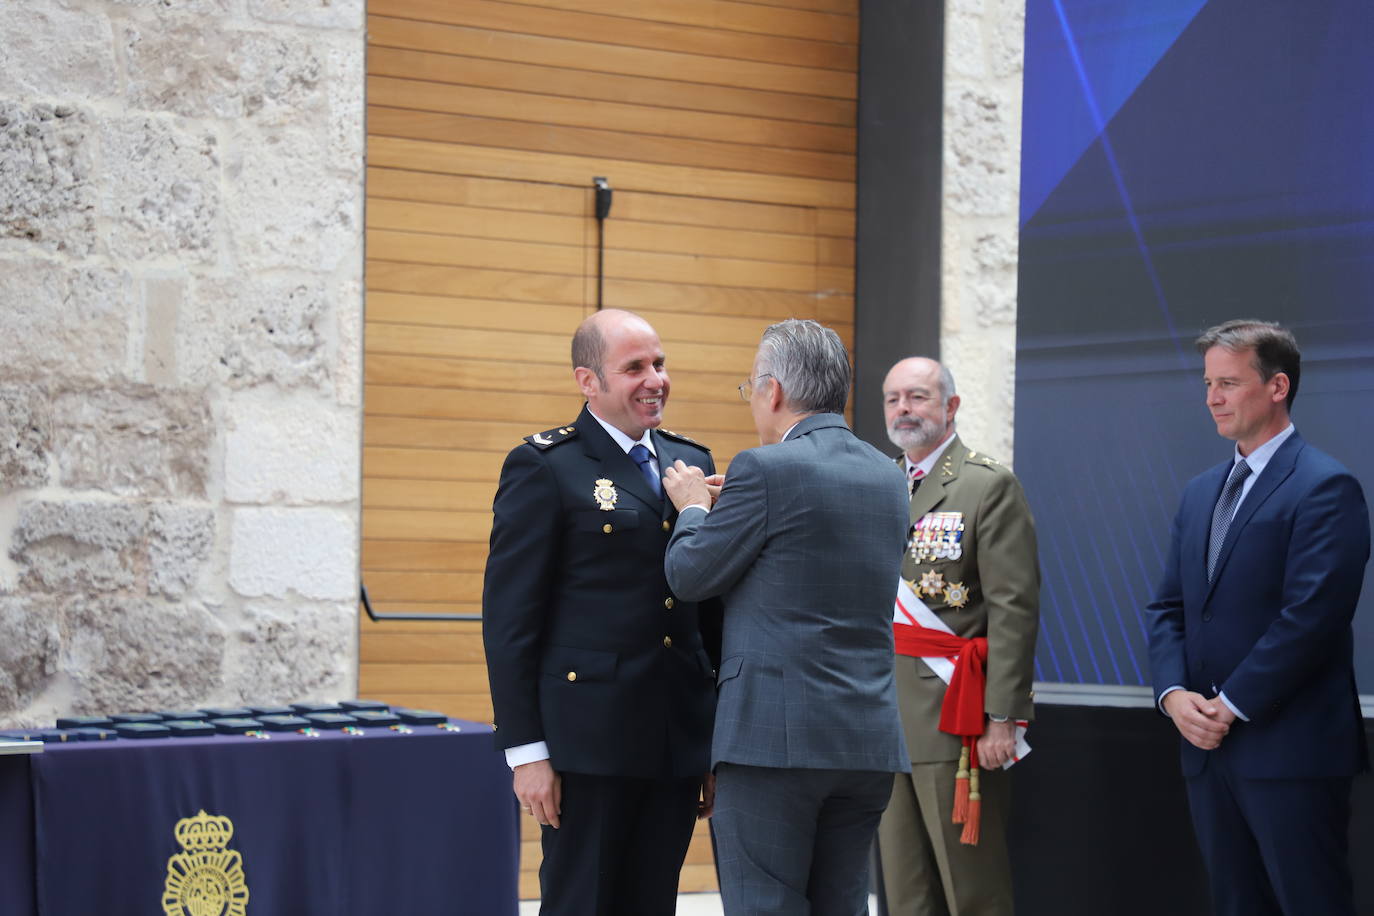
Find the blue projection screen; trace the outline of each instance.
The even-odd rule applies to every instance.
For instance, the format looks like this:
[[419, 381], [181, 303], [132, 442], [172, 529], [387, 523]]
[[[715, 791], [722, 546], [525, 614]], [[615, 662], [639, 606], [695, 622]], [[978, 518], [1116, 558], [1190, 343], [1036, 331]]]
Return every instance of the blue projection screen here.
[[[1036, 676], [1041, 682], [1141, 686], [1149, 681], [1143, 610], [1157, 584], [1179, 495], [1188, 479], [1229, 457], [1232, 444], [1219, 438], [1204, 405], [1201, 362], [1191, 343], [1204, 328], [1231, 318], [1274, 319], [1293, 329], [1303, 350], [1303, 375], [1292, 417], [1304, 437], [1351, 468], [1374, 500], [1374, 43], [1374, 4], [1366, 0], [1029, 0], [1027, 7], [1016, 403], [1016, 465], [1038, 521], [1044, 584]], [[1361, 695], [1374, 694], [1374, 577], [1368, 569], [1356, 629], [1356, 666]]]

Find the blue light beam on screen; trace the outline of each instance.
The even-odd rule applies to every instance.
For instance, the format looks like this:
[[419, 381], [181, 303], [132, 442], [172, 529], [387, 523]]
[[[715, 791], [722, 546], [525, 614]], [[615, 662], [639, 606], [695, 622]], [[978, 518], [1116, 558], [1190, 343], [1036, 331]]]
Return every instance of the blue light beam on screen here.
[[[1118, 684], [1126, 683], [1121, 665], [1118, 661], [1116, 647], [1107, 627], [1107, 618], [1103, 604], [1112, 609], [1117, 619], [1118, 630], [1125, 639], [1124, 625], [1121, 621], [1120, 611], [1114, 601], [1099, 602], [1095, 589], [1084, 589], [1085, 598], [1092, 611], [1091, 617], [1096, 620], [1111, 668]], [[1079, 575], [1077, 581], [1086, 583], [1092, 580], [1085, 552], [1081, 549], [1075, 549], [1072, 555], [1077, 564]], [[1089, 538], [1086, 542], [1097, 560], [1099, 569], [1105, 568], [1097, 549], [1097, 539]], [[1085, 511], [1081, 500], [1082, 492], [1075, 490], [1075, 501], [1078, 505], [1080, 513]], [[1140, 675], [1139, 666], [1134, 664], [1134, 655], [1130, 655], [1138, 680]], [[1129, 643], [1125, 644], [1129, 653]]]
[[[1066, 601], [1055, 600], [1062, 619], [1065, 623], [1065, 635], [1069, 634], [1068, 623], [1061, 609], [1067, 604], [1077, 621], [1078, 630], [1087, 660], [1092, 666], [1095, 679], [1094, 683], [1102, 684], [1107, 683], [1093, 648], [1093, 640], [1089, 633], [1085, 618], [1077, 599], [1077, 592], [1069, 590]], [[1069, 574], [1065, 561], [1065, 552], [1052, 531], [1046, 531], [1050, 555], [1059, 565], [1059, 581], [1066, 582], [1075, 581]], [[1070, 659], [1073, 665], [1077, 682], [1086, 684], [1079, 666], [1078, 659], [1079, 653], [1072, 651], [1072, 645], [1070, 641]]]
[[1099, 108], [1074, 35], [1061, 0], [1053, 0], [1069, 54], [1081, 84], [1085, 101], [1091, 113], [1106, 160], [1149, 279], [1168, 334], [1181, 367], [1187, 368], [1188, 360], [1183, 349], [1152, 257], [1144, 239], [1137, 214], [1121, 173], [1116, 155], [1107, 132], [1107, 126]]
[[[1034, 66], [1028, 69], [1024, 105], [1025, 124], [1034, 128], [1023, 144], [1020, 207], [1020, 225], [1025, 226], [1096, 139], [1097, 133], [1086, 105], [1076, 103], [1076, 76], [1062, 47], [1062, 31], [1051, 13], [1048, 0], [1032, 0], [1027, 4], [1025, 36], [1026, 57]], [[1093, 74], [1094, 97], [1105, 120], [1112, 120], [1192, 22], [1208, 0], [1072, 0], [1084, 69]]]
[[[1122, 603], [1129, 604], [1133, 613], [1133, 620], [1139, 628], [1143, 640], [1147, 635], [1139, 607], [1127, 591], [1125, 603], [1117, 599], [1109, 564], [1105, 561], [1099, 539], [1088, 539], [1097, 563], [1099, 576], [1105, 587], [1105, 597], [1115, 616], [1125, 650], [1138, 684], [1144, 682], [1142, 670], [1131, 638], [1127, 633], [1127, 625], [1122, 610]], [[1089, 491], [1100, 517], [1106, 517], [1106, 507], [1102, 497], [1102, 487], [1095, 482]], [[1117, 569], [1124, 572], [1126, 565], [1115, 536], [1104, 539], [1110, 547]], [[1080, 491], [1077, 495], [1081, 506], [1085, 497], [1084, 492]], [[1090, 507], [1083, 505], [1085, 512]]]

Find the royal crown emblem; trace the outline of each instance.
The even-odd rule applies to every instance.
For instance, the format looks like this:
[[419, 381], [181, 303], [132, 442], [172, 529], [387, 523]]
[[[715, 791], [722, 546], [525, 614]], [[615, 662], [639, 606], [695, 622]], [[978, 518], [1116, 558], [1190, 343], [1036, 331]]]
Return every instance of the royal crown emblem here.
[[603, 511], [612, 511], [618, 499], [618, 493], [612, 481], [604, 478], [595, 480], [593, 496], [597, 503], [599, 509]]
[[173, 855], [168, 860], [162, 905], [165, 916], [245, 916], [249, 894], [240, 852], [227, 848], [235, 828], [228, 817], [209, 815], [202, 809], [196, 816], [179, 820], [174, 827], [174, 836], [184, 851]]

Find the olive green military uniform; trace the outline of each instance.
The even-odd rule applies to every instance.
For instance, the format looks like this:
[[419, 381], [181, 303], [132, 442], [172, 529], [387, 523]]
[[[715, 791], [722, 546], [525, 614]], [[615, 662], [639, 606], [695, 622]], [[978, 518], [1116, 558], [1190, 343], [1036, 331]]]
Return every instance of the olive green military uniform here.
[[[914, 532], [901, 573], [921, 598], [955, 634], [965, 638], [987, 637], [988, 651], [985, 711], [990, 715], [1029, 720], [1033, 712], [1032, 675], [1038, 620], [1039, 573], [1034, 525], [1022, 488], [1010, 470], [992, 459], [966, 448], [956, 435], [913, 494], [909, 511]], [[879, 833], [884, 883], [891, 916], [989, 916], [1012, 913], [1011, 879], [1004, 838], [1010, 791], [1006, 771], [981, 772], [982, 820], [980, 844], [971, 847], [958, 842], [963, 827], [951, 823], [956, 769], [961, 747], [960, 739], [937, 730], [946, 684], [920, 659], [898, 655], [895, 663], [898, 700], [913, 766], [911, 777], [899, 773]], [[938, 528], [946, 533], [942, 539], [921, 534]]]

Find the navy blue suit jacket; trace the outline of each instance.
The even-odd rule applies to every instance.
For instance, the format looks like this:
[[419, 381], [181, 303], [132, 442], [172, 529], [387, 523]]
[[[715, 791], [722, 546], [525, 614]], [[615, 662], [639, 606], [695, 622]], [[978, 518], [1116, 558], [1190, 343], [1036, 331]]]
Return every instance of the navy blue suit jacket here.
[[[671, 502], [656, 496], [635, 464], [585, 408], [574, 424], [531, 437], [507, 455], [493, 507], [494, 518], [483, 590], [483, 634], [499, 749], [545, 740], [555, 770], [582, 774], [647, 778], [698, 778], [706, 772], [715, 701], [714, 674], [702, 636], [699, 612], [719, 617], [719, 602], [685, 601], [668, 587], [662, 564], [676, 512]], [[679, 459], [710, 476], [715, 468], [707, 448], [661, 429], [651, 433], [661, 468]], [[604, 480], [614, 489], [613, 503], [597, 495]]]
[[1354, 678], [1352, 624], [1370, 548], [1369, 517], [1360, 484], [1338, 461], [1310, 446], [1295, 431], [1277, 450], [1240, 505], [1219, 556], [1214, 582], [1207, 582], [1206, 559], [1213, 510], [1233, 463], [1229, 460], [1189, 482], [1173, 525], [1170, 551], [1156, 598], [1147, 608], [1152, 674], [1156, 697], [1175, 684], [1210, 697], [1220, 690], [1250, 721], [1236, 721], [1219, 749], [1208, 753], [1182, 741], [1184, 776], [1201, 773], [1209, 754], [1225, 754], [1237, 775], [1262, 778], [1347, 777], [1369, 766]]

